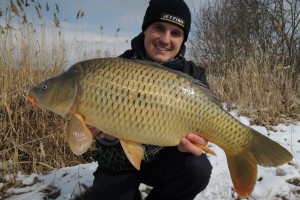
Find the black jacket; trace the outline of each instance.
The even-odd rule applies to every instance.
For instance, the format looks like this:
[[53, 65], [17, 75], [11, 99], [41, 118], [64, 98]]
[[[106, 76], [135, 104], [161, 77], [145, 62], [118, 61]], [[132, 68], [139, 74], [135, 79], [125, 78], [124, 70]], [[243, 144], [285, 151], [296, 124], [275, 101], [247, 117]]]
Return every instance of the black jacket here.
[[[98, 162], [100, 170], [116, 171], [133, 170], [134, 168], [125, 155], [121, 146], [119, 142], [106, 142], [101, 140], [96, 142], [97, 150], [96, 154], [94, 158]], [[177, 70], [187, 74], [201, 81], [208, 87], [208, 85], [204, 68], [197, 66], [191, 61], [186, 61], [184, 57], [185, 49], [184, 43], [179, 53], [173, 60], [167, 62], [159, 63], [163, 65], [174, 70]], [[141, 33], [131, 41], [132, 49], [125, 51], [122, 55], [118, 56], [122, 58], [133, 59], [141, 59], [145, 60], [144, 35], [145, 34]], [[146, 167], [152, 164], [150, 163], [155, 161], [155, 159], [159, 157], [159, 153], [168, 147], [160, 147], [152, 145], [145, 145], [145, 157], [142, 163], [142, 167]]]

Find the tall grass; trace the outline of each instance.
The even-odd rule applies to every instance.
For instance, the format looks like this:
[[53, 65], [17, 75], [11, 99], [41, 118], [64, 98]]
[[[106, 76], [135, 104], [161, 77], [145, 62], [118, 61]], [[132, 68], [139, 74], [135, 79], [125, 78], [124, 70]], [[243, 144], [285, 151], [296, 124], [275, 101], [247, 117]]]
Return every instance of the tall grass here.
[[55, 75], [61, 72], [66, 67], [67, 59], [67, 51], [63, 36], [58, 28], [54, 27], [49, 34], [44, 25], [40, 26], [38, 32], [32, 25], [25, 23], [16, 24], [12, 25], [10, 12], [6, 17], [6, 27], [0, 34], [0, 130], [0, 181], [6, 183], [2, 186], [1, 191], [15, 183], [14, 178], [4, 181], [3, 180], [5, 176], [11, 174], [14, 176], [20, 171], [24, 173], [39, 172], [46, 172], [55, 168], [63, 167], [73, 165], [84, 162], [83, 158], [75, 155], [70, 151], [68, 145], [65, 141], [65, 135], [67, 127], [67, 121], [59, 116], [37, 107], [32, 107], [27, 101], [25, 97], [28, 88], [47, 78]]
[[209, 73], [208, 77], [212, 90], [216, 92], [220, 99], [224, 102], [226, 102], [229, 108], [237, 108], [240, 115], [249, 116], [251, 123], [264, 125], [268, 128], [279, 123], [285, 123], [300, 119], [300, 76], [296, 74], [296, 66], [285, 66], [279, 61], [270, 60], [267, 55], [261, 55], [257, 52], [252, 56], [247, 56], [241, 55], [237, 57], [230, 63], [215, 64], [214, 69], [219, 69], [213, 73]]
[[[85, 162], [84, 157], [74, 155], [71, 151], [65, 139], [67, 131], [67, 120], [57, 115], [38, 107], [34, 107], [29, 104], [25, 98], [27, 89], [48, 78], [60, 73], [69, 66], [70, 57], [74, 58], [75, 62], [93, 57], [97, 57], [110, 56], [110, 52], [103, 50], [87, 51], [82, 43], [75, 40], [73, 43], [66, 44], [64, 34], [61, 28], [58, 16], [59, 12], [59, 7], [55, 3], [53, 25], [46, 27], [46, 23], [42, 18], [41, 10], [43, 9], [39, 1], [31, 1], [31, 2], [15, 0], [10, 2], [6, 9], [0, 10], [0, 17], [4, 18], [4, 24], [0, 24], [0, 124], [0, 180], [4, 175], [11, 174], [15, 175], [20, 171], [24, 173], [39, 172], [46, 172], [53, 169], [77, 164]], [[41, 24], [36, 27], [29, 22], [25, 8], [30, 6], [36, 11]], [[48, 2], [46, 8], [47, 12], [50, 10]], [[82, 18], [84, 14], [81, 12], [80, 17]]]

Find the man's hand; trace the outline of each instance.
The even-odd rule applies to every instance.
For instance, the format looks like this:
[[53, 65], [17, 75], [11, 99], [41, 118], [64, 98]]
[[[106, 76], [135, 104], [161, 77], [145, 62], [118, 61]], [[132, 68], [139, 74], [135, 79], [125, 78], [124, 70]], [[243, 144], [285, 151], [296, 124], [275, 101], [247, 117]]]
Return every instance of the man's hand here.
[[[199, 156], [203, 153], [201, 149], [194, 144], [199, 144], [205, 146], [208, 144], [208, 141], [198, 135], [194, 134], [190, 133], [192, 134], [188, 134], [186, 138], [182, 138], [179, 145], [178, 146], [179, 151], [184, 152], [189, 152], [197, 156]], [[96, 139], [107, 139], [105, 140], [113, 141], [117, 139], [117, 138], [114, 137], [105, 133], [102, 131], [90, 125], [87, 125], [87, 126], [93, 135]]]
[[105, 133], [102, 131], [90, 125], [87, 125], [88, 128], [96, 139], [105, 139], [111, 141], [113, 141], [117, 139], [117, 138], [114, 137]]
[[199, 156], [203, 153], [202, 149], [193, 144], [199, 144], [205, 146], [209, 143], [208, 142], [207, 140], [203, 138], [198, 135], [194, 134], [190, 133], [192, 134], [188, 134], [186, 138], [182, 138], [179, 145], [178, 146], [179, 151], [184, 152], [189, 152], [197, 156]]

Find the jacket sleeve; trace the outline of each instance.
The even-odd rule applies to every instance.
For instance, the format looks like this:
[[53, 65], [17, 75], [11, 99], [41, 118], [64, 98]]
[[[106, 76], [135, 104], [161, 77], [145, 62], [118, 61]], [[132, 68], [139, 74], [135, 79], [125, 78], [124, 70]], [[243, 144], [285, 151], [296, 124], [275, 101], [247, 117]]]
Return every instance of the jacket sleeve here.
[[133, 54], [132, 50], [126, 50], [124, 53], [118, 56], [120, 58], [125, 58], [129, 59], [132, 58]]

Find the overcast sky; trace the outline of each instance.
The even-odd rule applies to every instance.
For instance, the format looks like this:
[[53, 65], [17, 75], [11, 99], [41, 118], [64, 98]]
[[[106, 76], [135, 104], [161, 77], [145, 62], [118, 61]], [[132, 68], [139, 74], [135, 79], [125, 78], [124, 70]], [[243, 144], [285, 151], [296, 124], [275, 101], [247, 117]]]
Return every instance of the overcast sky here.
[[[44, 19], [40, 20], [34, 7], [35, 3], [31, 0], [27, 0], [31, 6], [25, 8], [28, 17], [28, 21], [34, 24], [45, 23], [50, 27], [53, 27], [53, 13], [56, 12], [56, 3], [59, 8], [59, 12], [57, 15], [60, 20], [60, 26], [65, 37], [70, 40], [83, 41], [94, 45], [100, 46], [100, 48], [112, 50], [116, 45], [118, 50], [116, 54], [122, 53], [126, 49], [130, 48], [130, 40], [141, 32], [141, 27], [145, 11], [149, 2], [148, 0], [68, 0], [40, 0], [41, 4], [41, 13]], [[193, 13], [193, 9], [198, 9], [201, 3], [207, 0], [185, 0]], [[10, 0], [0, 0], [0, 7], [4, 10], [9, 4]], [[84, 14], [83, 18], [76, 19], [77, 14], [80, 9]], [[47, 1], [50, 9], [47, 13], [46, 11], [46, 5]], [[0, 19], [0, 25], [3, 25], [3, 16]], [[118, 37], [116, 38], [115, 34], [119, 28]], [[35, 0], [36, 3], [39, 0]], [[103, 27], [101, 32], [101, 26]]]

